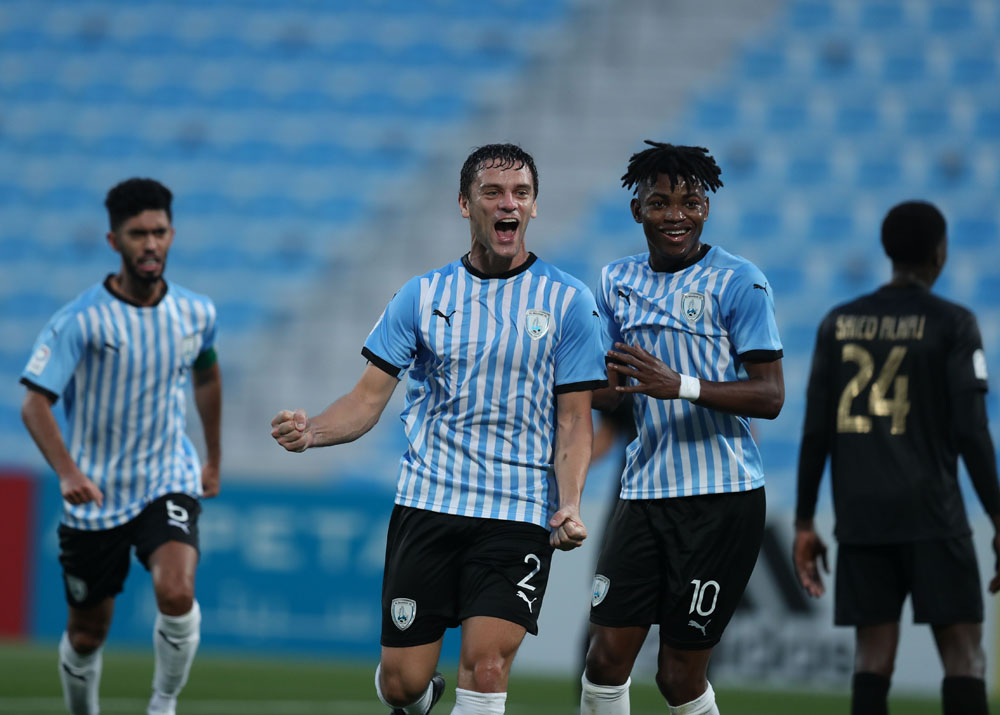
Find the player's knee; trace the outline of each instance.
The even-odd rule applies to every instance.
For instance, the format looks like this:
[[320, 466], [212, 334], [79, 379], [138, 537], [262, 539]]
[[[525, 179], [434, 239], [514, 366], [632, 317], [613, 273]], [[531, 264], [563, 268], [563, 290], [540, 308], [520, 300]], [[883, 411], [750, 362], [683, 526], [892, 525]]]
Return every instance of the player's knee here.
[[692, 701], [699, 697], [706, 689], [705, 679], [702, 673], [693, 673], [683, 668], [675, 668], [661, 668], [656, 672], [655, 681], [661, 693], [671, 705], [676, 705]]
[[394, 707], [404, 707], [413, 703], [419, 699], [427, 688], [428, 682], [421, 682], [401, 670], [396, 670], [382, 666], [379, 671], [379, 686], [382, 697], [388, 704]]
[[985, 653], [980, 645], [970, 645], [963, 648], [955, 648], [942, 653], [942, 660], [946, 676], [964, 676], [982, 679], [985, 675]]
[[194, 604], [194, 595], [193, 588], [188, 584], [181, 582], [168, 582], [170, 583], [159, 584], [156, 589], [156, 598], [159, 610], [163, 614], [171, 616], [180, 616], [190, 612]]
[[504, 659], [499, 655], [489, 655], [478, 658], [472, 663], [466, 666], [471, 676], [474, 690], [478, 692], [505, 692], [507, 688], [507, 671]]
[[69, 626], [67, 629], [67, 635], [71, 648], [77, 653], [81, 655], [88, 655], [101, 647], [106, 639], [108, 628], [99, 626], [77, 627]]
[[626, 664], [614, 657], [608, 649], [592, 647], [588, 651], [586, 658], [586, 675], [588, 680], [595, 685], [610, 686], [616, 686], [624, 684], [627, 680], [631, 671], [631, 663]]

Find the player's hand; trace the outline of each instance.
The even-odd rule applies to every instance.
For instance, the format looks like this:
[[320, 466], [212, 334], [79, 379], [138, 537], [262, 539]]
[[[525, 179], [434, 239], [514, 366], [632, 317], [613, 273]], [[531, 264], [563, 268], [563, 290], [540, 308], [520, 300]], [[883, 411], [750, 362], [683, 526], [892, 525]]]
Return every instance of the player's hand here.
[[580, 547], [587, 536], [587, 531], [580, 517], [578, 508], [573, 506], [567, 506], [559, 509], [552, 517], [549, 523], [552, 528], [550, 535], [550, 544], [557, 549], [567, 551]]
[[300, 409], [294, 411], [282, 410], [271, 421], [271, 436], [286, 450], [294, 452], [303, 452], [311, 446], [313, 438], [312, 432], [309, 430], [307, 414]]
[[[674, 399], [678, 397], [680, 386], [680, 377], [678, 373], [653, 355], [640, 347], [616, 342], [613, 349], [606, 354], [616, 362], [608, 362], [607, 369], [616, 373], [622, 378], [616, 390], [621, 393], [642, 393], [658, 399]], [[635, 382], [630, 384], [629, 378]]]
[[795, 569], [799, 582], [810, 596], [819, 597], [826, 591], [819, 570], [820, 562], [824, 571], [829, 574], [829, 569], [827, 561], [827, 548], [814, 529], [797, 529], [793, 547], [793, 558]]
[[1000, 532], [994, 533], [993, 542], [993, 548], [995, 556], [994, 575], [989, 583], [988, 589], [991, 594], [996, 594], [1000, 589]]
[[94, 502], [100, 507], [103, 505], [103, 494], [96, 484], [78, 470], [70, 474], [60, 477], [60, 489], [62, 498], [70, 504], [77, 505]]
[[212, 498], [218, 495], [220, 491], [220, 479], [219, 466], [216, 464], [210, 464], [206, 463], [202, 468], [201, 483], [202, 481], [202, 498]]

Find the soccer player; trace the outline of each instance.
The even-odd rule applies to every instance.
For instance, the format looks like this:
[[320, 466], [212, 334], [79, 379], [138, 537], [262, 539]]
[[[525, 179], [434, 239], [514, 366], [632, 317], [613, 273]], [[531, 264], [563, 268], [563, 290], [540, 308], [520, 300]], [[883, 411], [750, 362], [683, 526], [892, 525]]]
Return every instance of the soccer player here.
[[775, 323], [772, 291], [762, 273], [748, 261], [700, 240], [709, 211], [708, 191], [721, 187], [720, 169], [705, 148], [646, 142], [650, 147], [631, 156], [622, 185], [635, 191], [630, 211], [644, 233], [649, 251], [618, 260], [603, 268], [597, 302], [607, 332], [609, 388], [594, 392], [595, 406], [606, 408], [624, 394], [631, 394], [638, 436], [629, 446], [620, 495], [598, 562], [592, 601], [590, 644], [582, 683], [581, 714], [616, 715], [629, 713], [630, 671], [652, 623], [659, 624], [660, 639], [656, 682], [672, 714], [697, 715], [719, 713], [706, 673], [710, 655], [730, 619], [750, 577], [761, 544], [765, 514], [764, 476], [760, 456], [750, 432], [750, 417], [774, 419], [783, 405], [782, 348]]
[[[930, 290], [946, 263], [946, 220], [934, 205], [913, 200], [890, 209], [882, 224], [881, 243], [892, 264], [892, 279], [878, 290], [833, 309], [820, 323], [812, 363], [799, 463], [794, 562], [800, 583], [815, 598], [825, 593], [818, 563], [826, 567], [826, 547], [814, 529], [813, 518], [825, 461], [830, 455], [838, 547], [836, 568], [835, 623], [856, 627], [856, 652], [852, 691], [853, 715], [885, 714], [899, 635], [900, 607], [909, 593], [915, 622], [930, 624], [944, 668], [942, 691], [944, 715], [980, 715], [987, 712], [982, 641], [983, 602], [978, 568], [957, 476], [957, 460], [961, 454], [983, 507], [995, 524], [994, 551], [1000, 546], [1000, 488], [985, 406], [988, 373], [977, 322], [970, 310], [933, 295]], [[989, 585], [991, 594], [1000, 590], [1000, 573], [994, 573]]]
[[462, 216], [470, 221], [471, 250], [460, 259], [408, 281], [392, 298], [361, 350], [368, 363], [354, 388], [312, 419], [301, 410], [280, 412], [272, 422], [272, 436], [289, 452], [356, 440], [377, 422], [404, 371], [409, 378], [402, 417], [409, 445], [401, 460], [395, 502], [388, 533], [382, 600], [381, 660], [374, 679], [378, 697], [394, 714], [425, 715], [441, 697], [445, 680], [435, 672], [445, 629], [460, 625], [462, 638], [454, 715], [503, 714], [510, 666], [526, 631], [535, 635], [553, 548], [568, 550], [579, 546], [587, 534], [578, 507], [592, 448], [591, 390], [607, 384], [594, 295], [580, 281], [541, 261], [525, 247], [525, 232], [536, 211], [538, 176], [532, 157], [516, 145], [494, 144], [475, 149], [461, 168], [458, 202]]
[[[58, 476], [65, 509], [58, 532], [69, 619], [59, 646], [59, 668], [67, 709], [74, 715], [96, 715], [103, 646], [111, 622], [115, 597], [122, 589], [134, 545], [139, 561], [150, 571], [158, 610], [153, 629], [155, 667], [148, 715], [173, 715], [177, 697], [187, 679], [200, 637], [200, 610], [193, 591], [198, 552], [199, 497], [213, 497], [219, 492], [221, 380], [215, 354], [216, 312], [211, 300], [163, 279], [164, 266], [175, 233], [171, 221], [171, 192], [156, 180], [132, 178], [109, 190], [105, 203], [111, 221], [107, 241], [121, 257], [120, 269], [57, 311], [40, 334], [20, 381], [28, 387], [22, 410], [23, 421], [46, 460]], [[201, 419], [207, 451], [204, 467], [185, 432], [185, 385], [193, 380], [195, 403]], [[66, 436], [61, 435], [52, 407], [61, 397], [66, 417]]]

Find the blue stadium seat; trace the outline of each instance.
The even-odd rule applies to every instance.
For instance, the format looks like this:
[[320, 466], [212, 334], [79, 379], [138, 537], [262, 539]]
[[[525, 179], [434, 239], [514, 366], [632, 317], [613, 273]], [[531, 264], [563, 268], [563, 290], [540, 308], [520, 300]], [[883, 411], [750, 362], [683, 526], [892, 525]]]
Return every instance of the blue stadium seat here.
[[906, 14], [903, 4], [897, 0], [878, 0], [859, 3], [857, 23], [860, 29], [877, 33], [887, 33], [893, 30], [897, 30], [906, 25]]

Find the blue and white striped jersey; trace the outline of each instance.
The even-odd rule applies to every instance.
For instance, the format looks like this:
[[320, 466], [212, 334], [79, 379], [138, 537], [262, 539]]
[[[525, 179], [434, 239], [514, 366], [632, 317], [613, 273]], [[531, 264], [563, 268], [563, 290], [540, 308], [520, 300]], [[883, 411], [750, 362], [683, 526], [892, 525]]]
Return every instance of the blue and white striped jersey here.
[[[700, 261], [674, 273], [658, 272], [650, 268], [648, 252], [614, 261], [603, 268], [597, 301], [605, 329], [605, 346], [610, 347], [615, 341], [640, 346], [677, 371], [709, 381], [735, 381], [749, 378], [740, 356], [755, 350], [781, 355], [781, 345], [775, 321], [772, 291], [761, 271], [749, 261], [712, 246]], [[652, 499], [744, 491], [760, 487], [765, 482], [760, 454], [751, 436], [749, 419], [698, 406], [682, 399], [662, 400], [635, 393], [633, 406], [639, 436], [628, 446], [621, 495], [622, 499]]]
[[216, 309], [209, 299], [169, 282], [163, 298], [154, 306], [138, 307], [113, 294], [106, 283], [94, 285], [56, 313], [41, 332], [21, 379], [30, 386], [62, 399], [66, 416], [66, 444], [76, 464], [103, 492], [104, 504], [64, 505], [63, 522], [74, 529], [105, 530], [132, 520], [150, 502], [170, 492], [201, 496], [200, 460], [185, 430], [185, 385], [195, 360], [215, 344]]
[[593, 389], [606, 384], [600, 323], [592, 293], [582, 282], [531, 255], [525, 264], [502, 276], [483, 276], [464, 258], [408, 281], [392, 299], [366, 341], [363, 353], [372, 363], [394, 376], [408, 370], [407, 392], [402, 416], [409, 447], [401, 458], [396, 504], [456, 515], [527, 522], [546, 527], [559, 502], [553, 467], [556, 393]]

